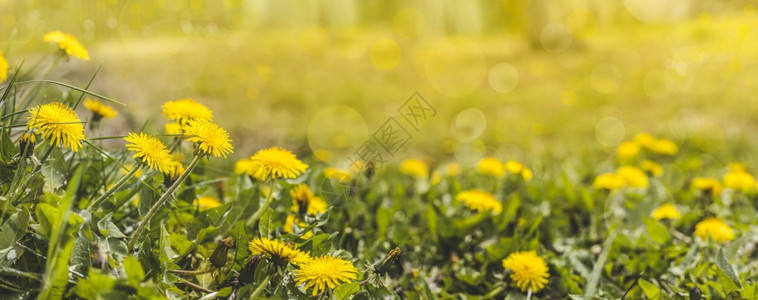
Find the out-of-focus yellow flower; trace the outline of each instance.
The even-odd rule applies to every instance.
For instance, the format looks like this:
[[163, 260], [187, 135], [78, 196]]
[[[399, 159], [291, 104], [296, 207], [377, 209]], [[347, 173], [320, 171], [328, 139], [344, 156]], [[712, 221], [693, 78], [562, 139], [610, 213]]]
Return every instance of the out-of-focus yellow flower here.
[[669, 140], [665, 139], [659, 139], [654, 142], [648, 149], [653, 152], [657, 154], [668, 155], [675, 155], [678, 151], [678, 146], [673, 142]]
[[226, 155], [233, 152], [233, 147], [232, 147], [228, 132], [219, 126], [212, 122], [207, 120], [189, 120], [184, 128], [184, 134], [188, 141], [193, 142], [201, 153], [208, 156], [212, 155], [218, 157], [222, 156], [226, 159]]
[[340, 182], [348, 182], [352, 180], [353, 176], [349, 171], [342, 169], [334, 167], [328, 167], [323, 170], [323, 172], [324, 176], [330, 179], [339, 181]]
[[617, 169], [617, 173], [624, 181], [627, 186], [631, 187], [644, 188], [648, 187], [649, 184], [647, 175], [641, 170], [635, 167], [631, 166], [622, 166]]
[[632, 140], [641, 146], [647, 148], [651, 147], [656, 140], [654, 136], [648, 133], [638, 133]]
[[[299, 228], [305, 228], [306, 224], [298, 219], [296, 215], [292, 214], [288, 214], [288, 215], [283, 226], [283, 231], [286, 233], [292, 234], [294, 230], [294, 223], [295, 225], [296, 223]], [[302, 239], [309, 239], [314, 236], [313, 235], [312, 231], [308, 231], [301, 236]]]
[[514, 160], [510, 160], [505, 163], [505, 169], [512, 174], [517, 175], [521, 175], [524, 180], [528, 181], [532, 179], [532, 173], [530, 169], [520, 162]]
[[296, 274], [295, 279], [298, 285], [305, 283], [304, 289], [307, 290], [313, 288], [312, 294], [313, 296], [326, 292], [327, 288], [333, 290], [343, 283], [348, 282], [357, 278], [358, 271], [351, 262], [337, 257], [327, 256], [323, 256], [313, 259], [302, 265]]
[[699, 190], [707, 194], [716, 195], [721, 194], [722, 187], [718, 179], [714, 178], [697, 177], [692, 180], [692, 185]]
[[747, 170], [744, 164], [736, 162], [731, 162], [733, 163], [729, 163], [727, 167], [730, 172], [747, 172]]
[[301, 161], [290, 151], [276, 147], [260, 150], [249, 158], [239, 161], [235, 166], [235, 171], [241, 173], [245, 173], [261, 181], [265, 181], [269, 179], [275, 179], [284, 178], [291, 179], [297, 177], [307, 170], [308, 166]]
[[473, 189], [460, 192], [456, 196], [456, 200], [463, 202], [469, 209], [474, 210], [478, 212], [482, 212], [488, 210], [492, 210], [492, 214], [500, 214], [502, 211], [502, 203], [496, 199], [495, 199], [493, 195], [482, 191]]
[[640, 151], [640, 145], [633, 141], [627, 141], [622, 143], [617, 147], [616, 153], [618, 161], [626, 161], [635, 157]]
[[725, 187], [740, 191], [745, 192], [753, 190], [756, 186], [756, 182], [754, 177], [750, 174], [746, 172], [740, 171], [731, 171], [723, 177], [723, 183]]
[[406, 159], [401, 163], [400, 167], [400, 171], [404, 174], [414, 177], [419, 178], [427, 178], [429, 175], [429, 169], [427, 165], [423, 161], [416, 159]]
[[96, 121], [102, 118], [110, 119], [116, 117], [118, 113], [113, 107], [102, 103], [100, 101], [92, 99], [85, 99], [83, 104], [88, 110], [92, 112], [94, 116], [92, 121]]
[[734, 239], [735, 235], [733, 229], [727, 224], [722, 220], [717, 218], [709, 217], [700, 222], [695, 226], [695, 230], [694, 235], [699, 237], [704, 240], [707, 240], [709, 237], [718, 243], [722, 243], [730, 241]]
[[494, 176], [499, 178], [505, 176], [505, 170], [504, 166], [502, 162], [496, 158], [492, 157], [486, 157], [479, 161], [477, 168], [478, 173], [486, 175]]
[[530, 291], [537, 292], [543, 288], [548, 281], [549, 275], [549, 269], [544, 259], [540, 257], [533, 251], [521, 251], [512, 253], [506, 258], [501, 261], [504, 268], [513, 272], [510, 277], [518, 288], [525, 292]]
[[201, 211], [205, 211], [222, 205], [220, 201], [215, 197], [208, 195], [204, 195], [199, 198], [194, 200], [193, 202], [193, 206], [198, 207], [200, 212]]
[[168, 168], [164, 174], [173, 181], [179, 178], [179, 176], [185, 172], [185, 168], [183, 166], [180, 161], [178, 161], [175, 156], [174, 158], [171, 162]]
[[205, 106], [191, 99], [181, 99], [174, 101], [168, 101], [162, 105], [162, 113], [168, 120], [177, 122], [182, 124], [191, 120], [204, 120], [211, 121], [213, 118], [213, 112]]
[[643, 160], [641, 163], [641, 169], [655, 177], [660, 177], [663, 173], [663, 167], [659, 164], [653, 161], [649, 160]]
[[183, 130], [181, 124], [177, 122], [170, 122], [165, 124], [164, 128], [167, 134], [175, 135], [179, 135], [183, 134]]
[[290, 191], [290, 196], [292, 197], [293, 201], [292, 211], [303, 215], [307, 214], [313, 216], [317, 215], [319, 213], [324, 213], [327, 209], [327, 205], [322, 198], [313, 195], [309, 187], [305, 184], [299, 184]]
[[456, 162], [450, 162], [445, 165], [444, 169], [446, 176], [455, 176], [461, 173], [461, 165]]
[[87, 51], [79, 41], [74, 37], [68, 33], [64, 33], [60, 31], [53, 31], [45, 34], [43, 38], [45, 42], [56, 44], [60, 49], [64, 51], [67, 56], [73, 56], [83, 60], [89, 60], [89, 56]]
[[624, 179], [616, 173], [605, 173], [596, 177], [593, 183], [593, 187], [597, 189], [603, 189], [607, 190], [611, 192], [624, 187], [625, 183]]
[[651, 213], [651, 217], [657, 220], [668, 219], [675, 220], [681, 218], [681, 214], [680, 213], [673, 204], [669, 203], [662, 205], [656, 209]]
[[53, 102], [51, 103], [39, 105], [28, 110], [30, 114], [28, 118], [27, 125], [27, 129], [36, 129], [40, 131], [44, 139], [48, 140], [50, 146], [62, 146], [70, 149], [75, 152], [79, 150], [82, 145], [81, 140], [85, 139], [84, 132], [84, 127], [81, 121], [75, 112], [69, 107], [59, 102]]
[[438, 171], [434, 171], [431, 176], [430, 183], [431, 185], [435, 185], [439, 184], [441, 180], [441, 176], [439, 172]]
[[[134, 165], [128, 165], [127, 164], [126, 169], [121, 169], [121, 174], [124, 175], [128, 174], [134, 167]], [[137, 170], [136, 170], [133, 176], [138, 178], [142, 176], [142, 171], [143, 170], [139, 169]]]
[[7, 79], [8, 72], [8, 68], [9, 66], [1, 50], [0, 52], [0, 83]]

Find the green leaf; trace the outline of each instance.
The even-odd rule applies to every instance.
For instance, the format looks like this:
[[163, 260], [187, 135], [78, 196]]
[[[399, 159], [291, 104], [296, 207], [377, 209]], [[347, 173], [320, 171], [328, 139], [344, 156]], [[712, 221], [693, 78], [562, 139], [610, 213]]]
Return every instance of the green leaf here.
[[63, 247], [62, 251], [57, 251], [57, 255], [48, 261], [48, 267], [45, 274], [41, 291], [38, 299], [62, 299], [69, 276], [69, 258], [73, 248], [74, 242], [70, 241]]
[[642, 278], [638, 279], [638, 284], [647, 298], [652, 300], [659, 299], [660, 299], [661, 295], [661, 290], [654, 284]]
[[9, 220], [4, 223], [0, 229], [0, 249], [5, 249], [11, 247], [25, 235], [30, 219], [30, 215], [25, 206], [21, 210], [12, 215]]
[[18, 151], [15, 146], [9, 135], [8, 130], [0, 130], [0, 158], [4, 162], [9, 162], [11, 158], [18, 153]]
[[360, 284], [357, 282], [352, 282], [350, 283], [343, 284], [338, 287], [338, 288], [334, 290], [334, 295], [336, 299], [341, 300], [345, 300], [360, 290]]
[[85, 299], [101, 299], [105, 298], [104, 295], [111, 291], [116, 284], [116, 279], [106, 274], [102, 274], [94, 269], [90, 269], [87, 278], [81, 279], [79, 280], [74, 288], [76, 295]]
[[57, 208], [45, 203], [39, 203], [36, 208], [35, 211], [38, 221], [41, 226], [42, 234], [51, 239], [51, 233], [53, 229], [53, 226], [59, 224], [58, 219], [59, 211]]
[[138, 287], [139, 283], [143, 281], [145, 277], [145, 273], [143, 269], [141, 264], [137, 258], [131, 255], [129, 255], [124, 259], [123, 264], [127, 277], [128, 284], [134, 287]]
[[376, 215], [377, 227], [377, 235], [382, 238], [386, 237], [387, 230], [392, 221], [392, 217], [393, 213], [391, 209], [383, 206], [378, 208]]
[[45, 162], [40, 171], [45, 178], [45, 184], [42, 189], [46, 193], [54, 193], [66, 183], [66, 174], [65, 167], [63, 164], [64, 160], [62, 152], [57, 148], [51, 152], [49, 161]]
[[716, 263], [719, 268], [723, 271], [739, 289], [742, 289], [742, 285], [739, 279], [731, 265], [730, 265], [723, 252], [723, 248], [720, 248], [717, 256]]
[[647, 231], [648, 234], [653, 241], [658, 244], [663, 244], [667, 242], [670, 238], [670, 234], [667, 228], [654, 219], [650, 218], [645, 218], [644, 221], [646, 225]]
[[273, 214], [273, 210], [269, 207], [268, 207], [259, 220], [258, 224], [259, 232], [262, 237], [268, 237], [271, 227], [271, 223]]
[[594, 296], [597, 289], [597, 285], [602, 274], [602, 270], [608, 257], [611, 247], [616, 236], [616, 232], [612, 230], [604, 242], [602, 248], [602, 250], [593, 268], [589, 278], [587, 280], [587, 284], [583, 296], [584, 299], [589, 299]]
[[101, 235], [109, 237], [118, 238], [124, 238], [126, 237], [115, 224], [110, 221], [113, 216], [113, 211], [105, 216], [97, 223], [97, 228]]

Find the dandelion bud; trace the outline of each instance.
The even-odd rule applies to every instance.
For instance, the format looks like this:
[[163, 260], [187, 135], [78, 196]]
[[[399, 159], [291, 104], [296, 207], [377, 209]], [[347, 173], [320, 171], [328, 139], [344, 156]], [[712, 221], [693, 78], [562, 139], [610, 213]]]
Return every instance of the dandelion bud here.
[[263, 255], [252, 255], [247, 261], [242, 269], [238, 278], [239, 281], [245, 284], [251, 284], [254, 280], [254, 276], [256, 269], [263, 257]]
[[24, 133], [20, 138], [19, 143], [20, 149], [20, 153], [22, 154], [24, 158], [27, 158], [31, 156], [35, 147], [36, 143], [36, 138], [34, 134], [28, 133]]
[[212, 254], [210, 258], [211, 264], [217, 268], [220, 268], [226, 265], [228, 257], [227, 256], [229, 249], [234, 246], [234, 239], [231, 237], [227, 237], [227, 238], [220, 240], [216, 248]]
[[402, 252], [399, 247], [395, 247], [395, 248], [391, 250], [385, 258], [378, 262], [374, 264], [374, 268], [376, 272], [380, 274], [384, 274], [386, 272], [385, 268], [389, 265], [387, 264], [392, 264], [396, 262], [400, 257]]

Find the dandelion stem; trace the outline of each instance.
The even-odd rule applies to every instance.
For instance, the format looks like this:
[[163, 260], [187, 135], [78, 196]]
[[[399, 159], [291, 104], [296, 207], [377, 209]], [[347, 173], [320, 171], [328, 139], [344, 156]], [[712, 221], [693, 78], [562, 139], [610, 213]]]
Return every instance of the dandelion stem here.
[[529, 300], [531, 299], [532, 294], [532, 290], [531, 287], [528, 291], [526, 299]]
[[110, 188], [102, 195], [98, 198], [92, 202], [86, 210], [91, 213], [94, 209], [125, 184], [128, 180], [132, 178], [136, 172], [140, 169], [140, 165], [135, 165], [126, 175], [121, 178]]
[[273, 201], [274, 184], [275, 182], [276, 181], [272, 180], [270, 185], [268, 194], [266, 199], [263, 205], [259, 207], [257, 211], [248, 219], [248, 225], [253, 225], [263, 214]]
[[170, 186], [166, 192], [151, 208], [143, 219], [132, 237], [129, 241], [127, 245], [127, 249], [132, 249], [136, 241], [151, 219], [169, 198], [178, 187], [188, 176], [197, 164], [202, 157], [202, 155], [195, 155], [195, 156], [189, 165], [176, 181]]
[[258, 296], [262, 293], [265, 288], [266, 287], [267, 287], [270, 280], [271, 275], [267, 275], [262, 281], [261, 283], [256, 289], [250, 297], [249, 299], [257, 299]]

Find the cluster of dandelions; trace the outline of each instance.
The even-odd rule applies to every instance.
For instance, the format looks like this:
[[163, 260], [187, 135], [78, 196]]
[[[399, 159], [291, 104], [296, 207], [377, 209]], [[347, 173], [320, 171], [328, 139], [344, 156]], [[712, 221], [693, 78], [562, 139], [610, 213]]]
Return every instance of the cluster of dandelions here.
[[[664, 172], [663, 162], [677, 154], [679, 147], [668, 139], [658, 139], [649, 134], [642, 133], [636, 135], [632, 140], [621, 143], [616, 150], [616, 156], [620, 166], [613, 172], [602, 173], [596, 177], [593, 183], [594, 188], [604, 191], [609, 194], [629, 192], [643, 192], [649, 187], [651, 179], [662, 176]], [[752, 193], [758, 186], [755, 179], [742, 164], [732, 162], [721, 180], [713, 177], [695, 177], [690, 182], [691, 190], [694, 196], [702, 198], [700, 210], [707, 215], [700, 216], [701, 221], [696, 224], [693, 235], [705, 241], [710, 239], [718, 243], [727, 243], [735, 238], [734, 230], [722, 219], [708, 213], [708, 205], [716, 199], [720, 198], [725, 188], [733, 191], [745, 193]], [[651, 212], [650, 216], [654, 219], [660, 221], [673, 222], [681, 219], [681, 214], [675, 203], [668, 202], [660, 205]]]

